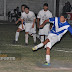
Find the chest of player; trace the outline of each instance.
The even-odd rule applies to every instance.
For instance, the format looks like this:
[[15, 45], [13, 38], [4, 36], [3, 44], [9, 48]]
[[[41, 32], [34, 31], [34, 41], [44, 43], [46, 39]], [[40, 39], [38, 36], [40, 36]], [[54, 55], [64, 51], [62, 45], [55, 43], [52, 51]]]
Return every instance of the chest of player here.
[[45, 19], [43, 20], [48, 19], [50, 18], [50, 16], [49, 12], [42, 12], [40, 16], [41, 16], [41, 19]]
[[33, 16], [29, 14], [25, 14], [27, 15], [24, 15], [24, 19], [31, 19]]

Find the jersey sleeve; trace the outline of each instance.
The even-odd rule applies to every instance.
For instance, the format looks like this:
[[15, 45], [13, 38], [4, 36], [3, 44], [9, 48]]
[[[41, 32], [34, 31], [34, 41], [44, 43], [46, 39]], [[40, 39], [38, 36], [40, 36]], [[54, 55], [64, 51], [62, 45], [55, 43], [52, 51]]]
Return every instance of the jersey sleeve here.
[[21, 13], [21, 19], [24, 19], [23, 13]]
[[69, 25], [68, 30], [71, 34], [72, 36], [72, 27], [70, 26]]
[[49, 18], [49, 21], [55, 21], [55, 17], [51, 18]]
[[50, 14], [50, 18], [52, 18], [53, 17], [51, 12]]
[[37, 18], [41, 18], [40, 11], [37, 16]]
[[36, 17], [34, 13], [33, 14], [33, 19], [36, 19]]

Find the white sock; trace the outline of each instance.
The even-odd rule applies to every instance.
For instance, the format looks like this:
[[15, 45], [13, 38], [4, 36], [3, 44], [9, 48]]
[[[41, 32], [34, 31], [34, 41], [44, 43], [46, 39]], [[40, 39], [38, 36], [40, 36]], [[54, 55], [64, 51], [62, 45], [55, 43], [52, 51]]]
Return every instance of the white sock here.
[[50, 55], [46, 55], [46, 62], [50, 63]]
[[46, 34], [45, 39], [46, 40], [48, 36]]
[[25, 34], [25, 43], [29, 44], [28, 43], [28, 34]]
[[47, 48], [47, 44], [43, 47], [46, 48]]
[[20, 32], [16, 32], [15, 39], [15, 41], [18, 41], [19, 33]]
[[36, 34], [33, 34], [33, 38], [35, 44], [36, 42]]
[[36, 34], [36, 36], [39, 40], [40, 39], [40, 35]]
[[44, 47], [42, 46], [45, 44], [41, 43], [37, 45], [37, 49], [38, 48]]
[[41, 36], [41, 43], [44, 42], [44, 36]]

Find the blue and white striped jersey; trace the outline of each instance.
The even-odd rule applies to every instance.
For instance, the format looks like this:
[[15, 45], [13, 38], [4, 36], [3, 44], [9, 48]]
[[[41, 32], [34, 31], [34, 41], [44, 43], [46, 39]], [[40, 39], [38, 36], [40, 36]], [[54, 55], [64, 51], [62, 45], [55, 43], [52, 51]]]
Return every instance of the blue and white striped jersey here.
[[51, 33], [59, 35], [61, 35], [59, 34], [64, 35], [68, 30], [72, 35], [72, 29], [69, 23], [66, 21], [63, 23], [60, 22], [60, 17], [56, 17], [52, 18], [49, 18], [49, 22], [52, 22], [53, 24], [53, 26], [50, 32]]

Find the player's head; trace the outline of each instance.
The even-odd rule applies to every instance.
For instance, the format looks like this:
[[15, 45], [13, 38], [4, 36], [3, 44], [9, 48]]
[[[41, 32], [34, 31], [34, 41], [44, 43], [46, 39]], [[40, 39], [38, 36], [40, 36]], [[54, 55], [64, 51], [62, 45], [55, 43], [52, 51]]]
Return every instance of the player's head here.
[[28, 14], [29, 12], [29, 7], [27, 5], [25, 8], [25, 13]]
[[48, 3], [44, 3], [43, 7], [44, 11], [47, 11], [48, 9]]
[[67, 13], [63, 13], [62, 15], [61, 13], [60, 20], [62, 22], [66, 21], [67, 17]]
[[22, 5], [21, 6], [21, 11], [24, 12], [24, 9], [26, 5], [24, 4]]

